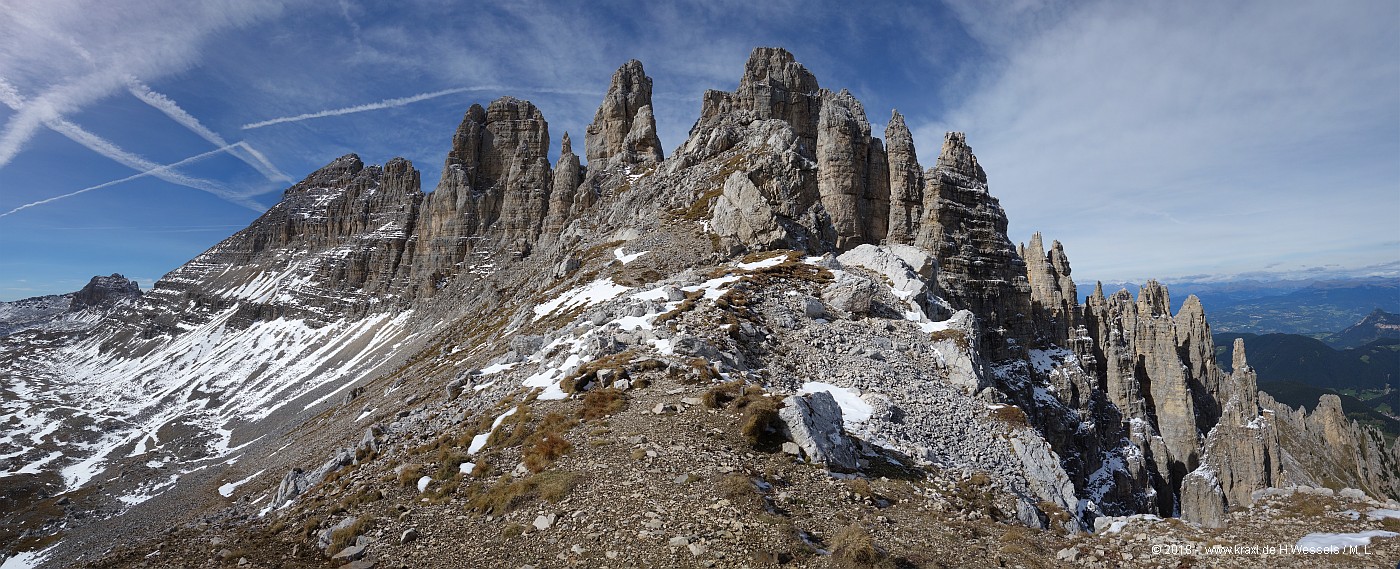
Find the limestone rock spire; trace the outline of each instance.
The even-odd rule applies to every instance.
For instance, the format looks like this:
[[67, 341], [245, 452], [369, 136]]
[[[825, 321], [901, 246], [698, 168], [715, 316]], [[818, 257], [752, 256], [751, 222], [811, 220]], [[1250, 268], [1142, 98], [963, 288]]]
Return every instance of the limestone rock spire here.
[[542, 238], [556, 238], [571, 219], [571, 212], [578, 189], [584, 178], [584, 170], [577, 155], [573, 153], [570, 135], [566, 132], [562, 137], [560, 156], [555, 165], [550, 194], [548, 212], [541, 232]]
[[890, 194], [890, 214], [886, 239], [889, 243], [913, 244], [923, 212], [923, 171], [919, 163], [911, 134], [902, 115], [895, 109], [885, 131], [885, 138]]
[[646, 75], [642, 63], [634, 59], [623, 64], [614, 74], [608, 91], [585, 133], [585, 151], [589, 167], [596, 169], [605, 167], [615, 162], [622, 165], [660, 162], [663, 156], [652, 109], [652, 79]]

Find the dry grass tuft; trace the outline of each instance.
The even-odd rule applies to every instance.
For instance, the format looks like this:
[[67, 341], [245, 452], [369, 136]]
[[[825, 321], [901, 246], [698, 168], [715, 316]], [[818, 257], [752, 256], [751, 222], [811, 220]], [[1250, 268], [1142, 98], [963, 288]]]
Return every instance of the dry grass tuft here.
[[372, 517], [367, 514], [359, 517], [353, 524], [335, 531], [331, 535], [331, 544], [327, 551], [333, 554], [338, 552], [347, 547], [354, 544], [355, 538], [363, 533], [371, 527], [373, 521]]
[[584, 421], [599, 419], [615, 414], [623, 409], [626, 403], [625, 394], [620, 390], [613, 388], [603, 388], [590, 391], [583, 397], [582, 404], [578, 412], [578, 417]]
[[832, 559], [838, 567], [855, 569], [860, 568], [894, 568], [895, 564], [884, 550], [876, 545], [869, 533], [863, 528], [855, 524], [842, 528], [837, 534], [832, 543]]
[[470, 511], [486, 514], [500, 515], [514, 510], [537, 499], [557, 502], [569, 493], [577, 484], [579, 475], [571, 472], [552, 471], [539, 473], [523, 479], [502, 478], [488, 489], [482, 489], [480, 484], [474, 484], [466, 508]]
[[1019, 428], [1029, 428], [1030, 424], [1026, 414], [1021, 408], [1013, 405], [1006, 405], [991, 410], [989, 414], [992, 418], [996, 419], [1012, 427]]
[[781, 429], [781, 421], [778, 411], [778, 404], [770, 398], [760, 397], [745, 405], [740, 424], [741, 433], [749, 445], [757, 449], [763, 449], [776, 448], [782, 444]]
[[573, 449], [572, 444], [562, 436], [578, 422], [559, 413], [550, 413], [535, 427], [534, 431], [526, 440], [522, 449], [522, 458], [526, 466], [531, 472], [538, 473], [546, 469], [556, 460]]

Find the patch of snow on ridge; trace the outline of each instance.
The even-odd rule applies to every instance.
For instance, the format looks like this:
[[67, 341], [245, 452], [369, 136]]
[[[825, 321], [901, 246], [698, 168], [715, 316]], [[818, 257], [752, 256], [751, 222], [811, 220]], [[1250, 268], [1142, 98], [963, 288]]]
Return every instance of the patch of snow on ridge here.
[[[175, 334], [158, 337], [153, 350], [139, 338], [114, 350], [111, 333], [99, 333], [66, 346], [60, 346], [16, 371], [18, 375], [45, 384], [43, 405], [74, 409], [74, 416], [110, 418], [116, 427], [81, 440], [52, 441], [62, 453], [61, 474], [69, 491], [83, 485], [107, 468], [111, 456], [139, 456], [154, 449], [160, 441], [152, 435], [172, 422], [199, 432], [210, 458], [226, 456], [251, 441], [233, 434], [232, 424], [258, 421], [312, 393], [331, 391], [306, 407], [324, 402], [385, 362], [384, 354], [413, 334], [406, 326], [412, 311], [316, 324], [285, 318], [234, 324], [237, 304], [214, 314], [204, 323], [191, 324]], [[56, 419], [47, 425], [19, 426], [20, 431], [9, 436], [40, 437], [62, 422]]]
[[491, 435], [507, 417], [514, 415], [518, 411], [519, 407], [512, 407], [509, 410], [496, 417], [492, 424], [491, 428], [485, 433], [474, 436], [467, 451], [469, 455], [474, 454], [479, 451], [486, 445], [487, 441]]
[[621, 246], [613, 251], [615, 258], [623, 264], [625, 265], [650, 252], [648, 251], [643, 251], [630, 254], [624, 254], [624, 249]]
[[224, 497], [230, 497], [236, 488], [252, 480], [264, 472], [264, 470], [260, 470], [243, 479], [233, 482], [226, 483], [220, 486], [218, 490], [219, 494]]
[[610, 278], [603, 278], [591, 282], [583, 286], [574, 288], [543, 304], [536, 306], [533, 310], [535, 314], [534, 320], [538, 320], [558, 310], [598, 304], [616, 297], [631, 288], [617, 284]]
[[780, 254], [749, 263], [739, 263], [735, 266], [746, 271], [753, 271], [765, 268], [773, 267], [782, 264], [788, 260], [786, 255]]
[[861, 423], [870, 419], [873, 409], [871, 405], [860, 397], [860, 393], [854, 389], [838, 387], [834, 385], [821, 382], [805, 382], [797, 394], [802, 395], [824, 391], [831, 395], [841, 409], [844, 423], [849, 424]]

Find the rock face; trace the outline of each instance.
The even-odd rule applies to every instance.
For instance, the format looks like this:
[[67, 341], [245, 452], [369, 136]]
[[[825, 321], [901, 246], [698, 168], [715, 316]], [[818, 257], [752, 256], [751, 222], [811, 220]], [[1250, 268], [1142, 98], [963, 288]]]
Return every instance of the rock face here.
[[885, 154], [878, 140], [872, 140], [869, 125], [862, 106], [849, 92], [843, 90], [838, 93], [823, 92], [817, 128], [816, 153], [818, 170], [817, 182], [820, 199], [830, 218], [837, 250], [845, 250], [862, 243], [878, 244], [886, 235], [889, 205], [889, 181], [885, 166]]
[[[315, 315], [364, 310], [370, 298], [400, 292], [407, 275], [410, 236], [414, 233], [423, 196], [419, 188], [419, 175], [410, 162], [399, 157], [382, 166], [365, 166], [358, 156], [351, 154], [338, 158], [285, 191], [283, 199], [252, 224], [159, 280], [152, 291], [162, 297], [177, 296], [215, 305], [241, 301], [250, 315], [257, 317], [286, 313]], [[266, 272], [284, 273], [316, 283], [277, 297], [246, 285]]]
[[723, 191], [715, 202], [712, 218], [712, 226], [715, 232], [721, 236], [732, 237], [753, 248], [766, 249], [789, 243], [791, 239], [786, 229], [778, 220], [764, 195], [746, 175], [737, 172], [726, 178]]
[[924, 186], [923, 171], [919, 163], [911, 134], [902, 115], [895, 110], [885, 131], [885, 139], [889, 178], [889, 198], [890, 214], [886, 239], [889, 243], [910, 245], [914, 243], [923, 215], [923, 190]]
[[1224, 526], [1224, 515], [1232, 508], [1248, 506], [1252, 503], [1252, 494], [1257, 490], [1282, 485], [1282, 459], [1278, 432], [1274, 425], [1274, 413], [1265, 411], [1261, 416], [1256, 374], [1247, 364], [1243, 339], [1235, 339], [1232, 372], [1226, 392], [1230, 394], [1218, 423], [1211, 429], [1204, 446], [1202, 464], [1184, 479], [1181, 491], [1181, 514], [1183, 518], [1210, 527]]
[[561, 140], [560, 156], [555, 166], [550, 195], [548, 210], [542, 231], [543, 237], [558, 237], [569, 220], [576, 216], [579, 211], [591, 204], [579, 199], [580, 184], [583, 182], [585, 171], [581, 164], [578, 156], [573, 153], [570, 135], [566, 131]]
[[1377, 498], [1400, 498], [1400, 440], [1387, 446], [1383, 434], [1376, 428], [1349, 420], [1343, 411], [1340, 398], [1331, 394], [1323, 395], [1311, 412], [1303, 407], [1294, 409], [1276, 401], [1266, 393], [1260, 393], [1260, 406], [1274, 413], [1282, 450], [1285, 456], [1283, 477], [1286, 484], [1305, 484], [1317, 486], [1358, 488]]
[[923, 216], [914, 245], [933, 253], [939, 264], [939, 285], [943, 295], [955, 309], [969, 309], [982, 320], [982, 344], [989, 347], [991, 359], [1005, 359], [1022, 353], [1033, 334], [1029, 286], [1025, 264], [1006, 235], [1007, 218], [997, 199], [988, 194], [987, 178], [962, 133], [947, 133], [936, 166], [925, 174]]
[[779, 48], [756, 48], [749, 57], [737, 90], [733, 93], [711, 90], [705, 93], [700, 117], [692, 134], [698, 129], [705, 130], [726, 115], [740, 115], [744, 124], [757, 120], [777, 119], [790, 125], [804, 153], [810, 153], [816, 144], [818, 119], [823, 100], [816, 78], [786, 50]]
[[549, 194], [553, 176], [548, 161], [549, 141], [548, 126], [541, 112], [530, 102], [504, 96], [483, 109], [477, 104], [470, 108], [454, 136], [439, 185], [424, 205], [426, 218], [418, 234], [419, 249], [414, 260], [415, 282], [430, 288], [475, 250], [490, 253], [500, 250], [519, 256], [528, 255], [541, 230], [549, 208]]
[[139, 286], [134, 282], [127, 279], [122, 274], [113, 274], [109, 276], [94, 276], [87, 285], [73, 294], [69, 310], [79, 310], [89, 307], [108, 307], [120, 301], [138, 298], [142, 295]]
[[1020, 253], [1026, 264], [1028, 281], [1031, 293], [1031, 301], [1037, 328], [1050, 338], [1071, 338], [1079, 325], [1077, 293], [1075, 284], [1070, 277], [1070, 264], [1059, 241], [1053, 241], [1048, 256], [1044, 250], [1041, 235], [1038, 231], [1032, 236], [1029, 247], [1022, 247]]
[[598, 170], [613, 165], [625, 165], [661, 162], [663, 155], [652, 110], [652, 79], [645, 74], [641, 61], [629, 60], [614, 73], [610, 87], [586, 132], [586, 158], [591, 169]]
[[828, 392], [816, 392], [806, 395], [788, 397], [779, 413], [791, 439], [797, 444], [812, 462], [824, 464], [828, 469], [837, 472], [854, 472], [858, 470], [856, 447], [844, 431], [842, 424], [842, 413], [834, 398]]

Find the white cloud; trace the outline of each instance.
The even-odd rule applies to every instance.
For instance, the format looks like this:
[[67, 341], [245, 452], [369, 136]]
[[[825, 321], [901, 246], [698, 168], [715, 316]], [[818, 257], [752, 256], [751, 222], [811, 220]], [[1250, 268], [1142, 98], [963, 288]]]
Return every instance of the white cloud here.
[[[127, 88], [132, 76], [148, 80], [184, 70], [198, 60], [201, 45], [209, 34], [277, 13], [280, 3], [256, 1], [216, 1], [191, 3], [172, 0], [145, 5], [138, 9], [106, 2], [59, 0], [33, 3], [0, 2], [10, 20], [0, 40], [0, 77], [5, 78], [0, 100], [15, 111], [0, 133], [0, 168], [12, 162], [43, 125], [114, 161], [170, 182], [206, 191], [243, 206], [261, 210], [261, 206], [220, 184], [179, 174], [127, 151], [63, 118]], [[167, 99], [146, 96], [144, 100], [207, 139], [213, 134]], [[27, 101], [20, 95], [20, 88], [38, 94]], [[256, 165], [260, 170], [271, 166], [267, 163]]]
[[541, 93], [575, 95], [585, 95], [602, 94], [580, 90], [545, 88], [517, 88], [498, 86], [483, 86], [446, 89], [408, 96], [382, 100], [378, 102], [324, 110], [292, 116], [269, 119], [243, 125], [241, 129], [250, 130], [278, 124], [299, 122], [312, 119], [339, 116], [400, 107], [414, 103], [454, 94], [477, 91], [505, 91], [523, 93]]
[[1316, 261], [1369, 248], [1369, 254], [1347, 256], [1357, 263], [1395, 257], [1397, 251], [1379, 246], [1395, 237], [1394, 216], [1400, 205], [1394, 182], [1400, 178], [1400, 90], [1399, 34], [1393, 24], [1400, 11], [1394, 3], [1356, 3], [1344, 9], [1328, 4], [1259, 2], [1245, 3], [1186, 2], [1139, 5], [1099, 2], [1068, 9], [1058, 5], [959, 3], [963, 22], [999, 59], [944, 120], [918, 126], [915, 136], [922, 148], [937, 148], [944, 129], [964, 130], [990, 176], [991, 188], [1009, 212], [1013, 239], [1025, 240], [1036, 229], [1064, 242], [1079, 274], [1116, 280], [1207, 271], [1236, 272], [1260, 267], [1280, 256]]

